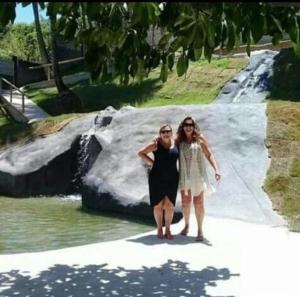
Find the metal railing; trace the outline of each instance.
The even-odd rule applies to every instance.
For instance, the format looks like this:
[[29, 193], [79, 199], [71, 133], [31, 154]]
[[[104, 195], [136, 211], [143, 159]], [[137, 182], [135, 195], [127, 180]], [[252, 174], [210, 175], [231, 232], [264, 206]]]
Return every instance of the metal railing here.
[[[52, 63], [48, 63], [46, 64], [45, 64], [34, 66], [29, 67], [28, 69], [32, 70], [36, 69], [47, 68], [47, 79], [50, 80], [51, 78], [51, 70], [50, 70], [53, 65]], [[86, 59], [83, 57], [79, 57], [75, 58], [61, 61], [58, 62], [59, 65], [63, 64], [70, 63], [83, 60]]]
[[22, 113], [26, 112], [25, 111], [25, 93], [20, 89], [10, 82], [4, 78], [0, 77], [0, 91], [2, 88], [2, 84], [5, 83], [8, 85], [9, 85], [10, 99], [10, 103], [13, 104], [12, 101], [12, 97], [13, 89], [19, 92], [22, 96]]

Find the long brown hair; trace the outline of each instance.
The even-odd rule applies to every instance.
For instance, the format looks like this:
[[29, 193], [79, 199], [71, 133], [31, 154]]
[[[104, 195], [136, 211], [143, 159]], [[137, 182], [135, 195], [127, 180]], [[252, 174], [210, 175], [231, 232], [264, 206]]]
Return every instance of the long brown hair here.
[[192, 141], [195, 142], [197, 141], [197, 138], [199, 138], [201, 133], [200, 134], [200, 129], [198, 125], [197, 125], [195, 121], [191, 116], [187, 116], [187, 117], [183, 119], [183, 120], [179, 125], [177, 130], [177, 134], [176, 141], [177, 145], [178, 145], [182, 142], [187, 140], [186, 133], [185, 135], [184, 128], [184, 124], [186, 120], [191, 120], [194, 126], [194, 128], [192, 136]]

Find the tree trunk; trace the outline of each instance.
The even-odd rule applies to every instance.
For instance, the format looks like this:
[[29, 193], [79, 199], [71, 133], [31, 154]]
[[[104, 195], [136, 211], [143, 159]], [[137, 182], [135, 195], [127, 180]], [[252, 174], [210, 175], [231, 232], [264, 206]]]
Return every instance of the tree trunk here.
[[38, 9], [38, 3], [36, 2], [32, 2], [32, 4], [34, 15], [35, 25], [37, 37], [38, 44], [42, 62], [43, 63], [45, 64], [50, 63], [50, 58], [48, 53], [46, 47], [44, 40], [43, 35], [40, 24]]
[[57, 56], [57, 45], [56, 20], [56, 16], [51, 15], [49, 16], [50, 22], [51, 37], [52, 53], [52, 64], [54, 80], [58, 91], [58, 95], [60, 99], [64, 112], [82, 112], [83, 108], [82, 109], [82, 104], [80, 98], [71, 90], [67, 87], [63, 81], [60, 71]]

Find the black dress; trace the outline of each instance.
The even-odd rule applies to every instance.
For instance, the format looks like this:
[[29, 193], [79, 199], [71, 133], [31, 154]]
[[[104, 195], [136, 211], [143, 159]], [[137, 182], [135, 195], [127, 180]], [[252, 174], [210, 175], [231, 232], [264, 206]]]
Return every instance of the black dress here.
[[175, 207], [179, 178], [179, 174], [177, 168], [177, 162], [179, 154], [177, 146], [174, 146], [168, 149], [162, 146], [162, 145], [158, 140], [157, 146], [157, 150], [153, 152], [154, 156], [154, 163], [151, 170], [149, 174], [149, 185], [150, 203], [152, 207], [156, 205], [167, 195]]

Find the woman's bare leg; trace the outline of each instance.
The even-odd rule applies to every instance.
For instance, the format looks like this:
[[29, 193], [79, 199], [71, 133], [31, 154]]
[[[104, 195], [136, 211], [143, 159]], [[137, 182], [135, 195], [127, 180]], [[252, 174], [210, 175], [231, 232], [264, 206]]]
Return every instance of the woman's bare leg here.
[[200, 195], [194, 197], [193, 201], [194, 203], [195, 213], [197, 222], [198, 230], [196, 240], [198, 241], [202, 241], [204, 240], [203, 231], [202, 227], [204, 218], [204, 205], [203, 192], [201, 192]]
[[172, 222], [174, 213], [174, 206], [168, 197], [166, 196], [164, 199], [164, 208], [163, 206], [165, 213], [164, 212], [165, 226], [166, 228], [165, 233], [165, 237], [168, 239], [173, 239], [173, 235], [171, 233], [170, 226]]
[[187, 235], [189, 231], [189, 221], [190, 217], [191, 201], [192, 200], [191, 196], [191, 192], [189, 190], [187, 196], [182, 189], [181, 193], [182, 203], [182, 212], [184, 219], [185, 223], [185, 227], [183, 229], [180, 234], [183, 235]]
[[154, 206], [154, 211], [153, 209], [154, 214], [155, 222], [156, 220], [157, 230], [157, 237], [161, 239], [163, 239], [163, 230], [162, 226], [163, 222], [163, 200], [158, 203], [158, 204]]

